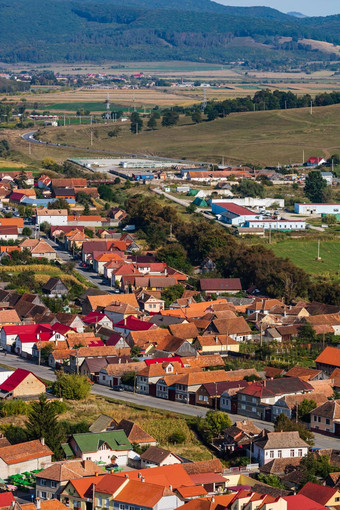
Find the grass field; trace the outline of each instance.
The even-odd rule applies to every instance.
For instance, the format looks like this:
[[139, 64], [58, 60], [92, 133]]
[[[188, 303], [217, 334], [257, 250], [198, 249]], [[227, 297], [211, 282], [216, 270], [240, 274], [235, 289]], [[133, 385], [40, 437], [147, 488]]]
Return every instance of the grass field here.
[[[103, 100], [103, 102], [78, 102], [62, 103], [58, 103], [46, 104], [43, 108], [44, 110], [72, 112], [75, 112], [81, 109], [88, 110], [93, 113], [94, 112], [106, 112], [106, 104]], [[120, 104], [110, 103], [111, 110], [118, 111], [133, 111], [133, 107], [127, 107]], [[139, 113], [147, 112], [148, 114], [151, 110], [150, 109], [138, 108]]]
[[[190, 118], [182, 117], [180, 125], [170, 128], [160, 128], [155, 131], [144, 130], [138, 136], [130, 134], [129, 123], [123, 124], [120, 136], [111, 139], [107, 134], [111, 126], [98, 126], [94, 128], [94, 144], [92, 148], [135, 153], [142, 153], [161, 156], [219, 162], [224, 158], [225, 163], [250, 163], [256, 165], [270, 165], [300, 163], [305, 150], [305, 158], [312, 156], [328, 156], [340, 151], [340, 104], [327, 107], [315, 108], [311, 116], [309, 108], [274, 111], [250, 112], [233, 114], [224, 119], [218, 119], [212, 122], [192, 123]], [[46, 128], [41, 131], [43, 140], [86, 148], [90, 145], [90, 128], [85, 126], [71, 126], [59, 128]]]
[[288, 258], [299, 267], [312, 274], [317, 274], [339, 278], [340, 272], [340, 240], [336, 241], [321, 241], [320, 250], [321, 261], [316, 260], [317, 254], [317, 240], [303, 241], [293, 239], [295, 240], [284, 240], [270, 246], [271, 248], [277, 256]]

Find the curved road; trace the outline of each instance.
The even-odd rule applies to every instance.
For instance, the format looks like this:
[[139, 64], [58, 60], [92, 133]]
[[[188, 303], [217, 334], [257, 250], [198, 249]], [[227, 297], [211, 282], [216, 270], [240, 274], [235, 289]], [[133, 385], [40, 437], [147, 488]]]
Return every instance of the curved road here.
[[176, 163], [186, 164], [203, 165], [212, 165], [208, 162], [196, 161], [184, 160], [172, 158], [168, 158], [157, 156], [153, 156], [145, 154], [124, 152], [102, 150], [100, 149], [87, 148], [69, 145], [56, 144], [35, 139], [34, 136], [37, 131], [35, 130], [21, 135], [21, 138], [30, 143], [41, 144], [52, 147], [57, 148], [76, 150], [87, 151], [85, 152], [122, 156], [142, 158], [150, 159], [160, 161], [168, 161]]

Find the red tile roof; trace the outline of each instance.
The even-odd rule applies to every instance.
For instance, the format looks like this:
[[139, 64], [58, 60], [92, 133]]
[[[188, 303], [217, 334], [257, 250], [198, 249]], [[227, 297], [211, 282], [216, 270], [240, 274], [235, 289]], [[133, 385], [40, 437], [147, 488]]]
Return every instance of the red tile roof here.
[[303, 495], [322, 505], [326, 505], [333, 496], [338, 492], [340, 497], [340, 493], [339, 489], [321, 485], [311, 482], [307, 482], [307, 484], [302, 488], [298, 494]]
[[328, 364], [329, 365], [340, 368], [340, 349], [336, 347], [333, 347], [327, 346], [322, 352], [316, 359], [316, 363]]
[[34, 373], [20, 368], [17, 368], [0, 386], [0, 390], [5, 392], [9, 392], [12, 391], [23, 382], [26, 377], [31, 374], [44, 384]]
[[287, 510], [325, 510], [326, 507], [301, 494], [296, 494], [298, 495], [284, 496], [283, 498], [287, 503]]
[[15, 501], [13, 494], [10, 492], [3, 492], [5, 493], [0, 493], [0, 508], [9, 507], [11, 506], [11, 503]]
[[226, 210], [239, 215], [249, 215], [256, 216], [256, 213], [253, 212], [248, 209], [233, 203], [227, 202], [224, 202], [216, 204], [217, 205], [226, 209]]
[[132, 331], [146, 331], [155, 326], [151, 323], [144, 321], [143, 321], [132, 316], [127, 317], [127, 318], [122, 320], [115, 324], [114, 323], [114, 327], [126, 329]]

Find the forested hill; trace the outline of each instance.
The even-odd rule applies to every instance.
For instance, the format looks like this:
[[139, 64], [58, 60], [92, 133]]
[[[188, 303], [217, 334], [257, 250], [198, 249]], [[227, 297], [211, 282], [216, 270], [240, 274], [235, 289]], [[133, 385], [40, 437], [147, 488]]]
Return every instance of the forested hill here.
[[0, 0], [0, 61], [9, 62], [28, 61], [32, 62], [105, 60], [192, 60], [225, 63], [236, 60], [249, 61], [253, 66], [267, 67], [292, 66], [311, 61], [332, 61], [340, 59], [340, 53], [334, 47], [334, 54], [330, 45], [321, 52], [302, 39], [312, 39], [340, 45], [340, 15], [321, 18], [296, 18], [265, 7], [254, 7], [248, 8], [224, 6], [209, 0], [69, 0]]

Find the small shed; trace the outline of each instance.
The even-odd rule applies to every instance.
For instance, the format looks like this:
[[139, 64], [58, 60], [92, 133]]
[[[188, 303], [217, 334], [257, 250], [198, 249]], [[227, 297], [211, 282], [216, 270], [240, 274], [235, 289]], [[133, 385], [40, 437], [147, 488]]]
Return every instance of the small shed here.
[[61, 280], [61, 279], [56, 277], [52, 277], [44, 284], [43, 288], [43, 292], [51, 297], [62, 297], [66, 295], [67, 295], [68, 291], [67, 287], [65, 285]]

